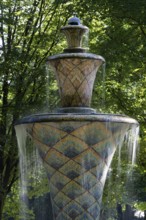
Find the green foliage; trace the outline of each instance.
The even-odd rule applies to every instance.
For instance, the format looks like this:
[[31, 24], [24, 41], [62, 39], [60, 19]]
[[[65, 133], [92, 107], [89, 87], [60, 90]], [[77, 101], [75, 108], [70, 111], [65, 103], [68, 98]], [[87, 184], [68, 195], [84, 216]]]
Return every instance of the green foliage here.
[[135, 208], [139, 210], [144, 211], [146, 210], [146, 202], [138, 202], [140, 203], [135, 203]]

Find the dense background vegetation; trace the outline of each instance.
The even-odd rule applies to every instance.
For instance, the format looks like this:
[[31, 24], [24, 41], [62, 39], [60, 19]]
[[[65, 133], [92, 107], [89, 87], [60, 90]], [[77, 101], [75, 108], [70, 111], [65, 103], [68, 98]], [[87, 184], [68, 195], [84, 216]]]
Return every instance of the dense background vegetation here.
[[[52, 109], [59, 105], [59, 101], [58, 92], [54, 76], [50, 70], [46, 68], [46, 60], [49, 55], [62, 52], [64, 45], [64, 38], [60, 35], [59, 30], [61, 26], [65, 25], [67, 20], [75, 11], [82, 20], [84, 25], [86, 25], [90, 28], [89, 43], [90, 52], [102, 55], [106, 60], [106, 78], [103, 84], [102, 70], [99, 72], [94, 90], [92, 106], [100, 111], [114, 113], [120, 113], [128, 115], [138, 120], [141, 126], [140, 135], [140, 150], [138, 156], [138, 162], [134, 170], [134, 176], [132, 182], [135, 188], [135, 195], [126, 195], [122, 196], [124, 188], [132, 188], [127, 184], [121, 183], [120, 187], [116, 188], [117, 184], [112, 185], [112, 190], [113, 194], [110, 198], [110, 206], [108, 205], [108, 198], [106, 194], [108, 187], [105, 191], [105, 205], [103, 208], [104, 217], [106, 212], [104, 207], [110, 208], [116, 217], [111, 218], [120, 219], [116, 212], [117, 205], [123, 208], [122, 213], [126, 204], [141, 210], [146, 210], [146, 134], [146, 47], [146, 4], [145, 0], [90, 0], [86, 1], [48, 0], [1, 0], [0, 9], [0, 111], [0, 219], [6, 219], [11, 216], [18, 220], [17, 200], [18, 198], [17, 181], [19, 176], [18, 169], [18, 152], [15, 135], [14, 124], [17, 119], [31, 113], [52, 111]], [[113, 173], [112, 178], [115, 178], [117, 172], [113, 162]], [[122, 165], [123, 174], [127, 172], [124, 161]]]

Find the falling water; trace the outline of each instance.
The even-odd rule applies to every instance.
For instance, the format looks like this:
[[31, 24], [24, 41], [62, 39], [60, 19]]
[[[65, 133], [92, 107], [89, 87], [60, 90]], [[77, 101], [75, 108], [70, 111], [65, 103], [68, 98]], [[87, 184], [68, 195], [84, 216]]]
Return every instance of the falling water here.
[[[95, 83], [99, 86], [96, 88], [100, 91], [99, 93], [98, 91], [98, 96], [101, 98], [96, 101], [96, 106], [98, 102], [98, 104], [97, 108], [99, 112], [101, 112], [105, 111], [106, 97], [106, 62], [104, 62], [101, 67], [98, 73], [98, 77], [96, 78], [97, 82]], [[97, 96], [97, 95], [95, 96], [96, 98]]]
[[122, 145], [118, 145], [118, 166], [120, 171], [121, 165], [121, 153], [122, 147], [123, 145], [125, 146], [127, 150], [127, 154], [126, 154], [128, 157], [128, 162], [131, 163], [132, 167], [136, 162], [136, 156], [138, 148], [138, 144], [139, 132], [139, 126], [137, 126], [133, 125], [131, 129], [128, 130], [123, 138], [123, 142], [124, 144]]
[[83, 39], [83, 49], [84, 47], [87, 52], [89, 49], [89, 31], [88, 31], [84, 34]]
[[102, 83], [101, 81], [102, 85], [102, 95], [101, 100], [102, 98], [102, 103], [101, 104], [104, 109], [105, 105], [105, 97], [106, 89], [105, 91], [106, 86], [105, 88], [106, 73], [106, 63], [107, 62], [103, 63], [102, 68]]
[[139, 126], [133, 126], [133, 129], [131, 129], [128, 136], [127, 141], [129, 152], [129, 154], [128, 154], [130, 158], [129, 158], [132, 163], [133, 166], [136, 162], [136, 158], [138, 147], [139, 130]]
[[[128, 130], [123, 138], [122, 137], [118, 139], [119, 143], [117, 143], [117, 150], [111, 165], [108, 172], [107, 178], [107, 182], [105, 185], [105, 200], [103, 206], [103, 211], [105, 208], [106, 212], [105, 211], [104, 216], [106, 216], [106, 220], [109, 220], [113, 218], [111, 217], [116, 215], [113, 211], [113, 206], [112, 202], [114, 197], [115, 205], [119, 203], [120, 204], [122, 198], [124, 201], [124, 196], [128, 194], [128, 189], [127, 191], [126, 186], [129, 182], [129, 179], [132, 178], [133, 173], [133, 169], [136, 162], [136, 157], [139, 145], [138, 146], [139, 132], [139, 126], [135, 125], [133, 125], [131, 129]], [[120, 194], [121, 198], [119, 198], [119, 193], [120, 187], [123, 187], [123, 195]], [[134, 194], [134, 186], [131, 185], [131, 189]], [[122, 166], [123, 161], [125, 167]], [[100, 219], [101, 220], [102, 220], [102, 215]], [[113, 188], [115, 190], [110, 190]], [[116, 211], [116, 206], [115, 208], [115, 213]]]
[[[46, 175], [44, 171], [44, 166], [43, 168], [42, 162], [39, 156], [37, 148], [34, 147], [32, 141], [28, 135], [27, 130], [25, 125], [20, 125], [19, 127], [15, 127], [18, 145], [19, 151], [19, 157], [20, 177], [20, 193], [19, 191], [20, 197], [20, 213], [21, 219], [26, 220], [31, 219], [35, 219], [34, 216], [35, 212], [34, 214], [33, 208], [30, 202], [33, 197], [33, 196], [38, 197], [44, 193], [45, 189], [41, 189], [41, 185], [48, 190], [48, 185], [45, 181], [44, 180], [45, 178], [47, 181]], [[41, 202], [39, 205], [41, 211], [41, 206], [43, 209], [43, 205]], [[42, 184], [42, 180], [46, 183]], [[47, 187], [44, 185], [47, 184]], [[34, 190], [32, 189], [34, 186]]]
[[46, 101], [46, 108], [49, 109], [50, 109], [50, 99], [49, 101], [50, 93], [50, 67], [49, 69], [46, 65], [46, 80], [47, 84], [46, 89], [46, 98], [47, 96]]
[[28, 194], [27, 185], [27, 181], [28, 175], [27, 177], [28, 172], [26, 164], [27, 164], [27, 160], [26, 143], [27, 135], [25, 127], [21, 125], [21, 129], [16, 127], [16, 133], [17, 139], [19, 150], [19, 158], [20, 176], [20, 189], [21, 189], [20, 193], [20, 197], [22, 202], [20, 204], [20, 216], [21, 216], [25, 219], [23, 220], [27, 219], [27, 215], [25, 211], [28, 206], [28, 200], [27, 196]]

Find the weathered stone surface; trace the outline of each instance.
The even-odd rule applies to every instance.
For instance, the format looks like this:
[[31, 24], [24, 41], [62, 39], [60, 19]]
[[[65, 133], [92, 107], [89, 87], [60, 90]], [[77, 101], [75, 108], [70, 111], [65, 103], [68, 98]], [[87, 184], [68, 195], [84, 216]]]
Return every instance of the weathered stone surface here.
[[[62, 107], [89, 107], [91, 102], [92, 92], [95, 79], [97, 71], [103, 61], [104, 60], [100, 57], [92, 55], [88, 56], [86, 53], [81, 55], [78, 56], [78, 55], [71, 57], [71, 55], [68, 57], [64, 56], [63, 54], [49, 59], [49, 63], [53, 68], [56, 75], [57, 80], [60, 93]], [[91, 56], [93, 59], [89, 58]]]

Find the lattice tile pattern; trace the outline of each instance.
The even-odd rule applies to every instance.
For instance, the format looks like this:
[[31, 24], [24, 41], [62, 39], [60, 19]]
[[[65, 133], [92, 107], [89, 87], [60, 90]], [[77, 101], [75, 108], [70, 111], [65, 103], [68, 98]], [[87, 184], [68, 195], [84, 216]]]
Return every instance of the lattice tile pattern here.
[[[98, 220], [100, 211], [100, 206], [105, 179], [108, 168], [115, 150], [115, 145], [117, 138], [121, 133], [122, 127], [121, 123], [108, 126], [103, 122], [78, 122], [66, 121], [60, 122], [35, 123], [31, 131], [29, 130], [44, 162], [50, 182], [50, 190], [53, 204], [54, 220]], [[115, 125], [117, 129], [114, 129]]]
[[63, 108], [64, 107], [90, 106], [91, 99], [93, 86], [96, 75], [96, 73], [102, 61], [101, 60], [82, 58], [65, 58], [67, 59], [50, 60], [49, 62], [53, 67], [56, 73], [57, 81], [58, 79], [58, 84], [60, 89], [60, 93], [62, 104]]

